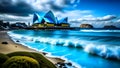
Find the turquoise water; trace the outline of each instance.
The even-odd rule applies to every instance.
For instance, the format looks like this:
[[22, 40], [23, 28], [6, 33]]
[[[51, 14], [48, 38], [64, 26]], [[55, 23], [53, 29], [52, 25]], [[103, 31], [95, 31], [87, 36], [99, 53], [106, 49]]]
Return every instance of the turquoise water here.
[[15, 30], [17, 31], [12, 31], [8, 33], [12, 38], [14, 40], [19, 40], [20, 42], [21, 43], [29, 47], [36, 49], [40, 51], [42, 51], [50, 53], [51, 56], [56, 56], [67, 60], [74, 63], [75, 64], [79, 67], [86, 68], [120, 68], [120, 30], [81, 30], [77, 31], [63, 30]]

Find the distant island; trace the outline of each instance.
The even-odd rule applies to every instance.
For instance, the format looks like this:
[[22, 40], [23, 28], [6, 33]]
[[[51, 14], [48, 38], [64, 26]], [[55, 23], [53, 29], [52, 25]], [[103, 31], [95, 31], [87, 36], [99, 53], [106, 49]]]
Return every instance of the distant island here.
[[92, 25], [88, 24], [82, 24], [81, 23], [80, 28], [94, 28]]
[[107, 25], [102, 28], [114, 28], [112, 29], [118, 28], [116, 26], [112, 25]]

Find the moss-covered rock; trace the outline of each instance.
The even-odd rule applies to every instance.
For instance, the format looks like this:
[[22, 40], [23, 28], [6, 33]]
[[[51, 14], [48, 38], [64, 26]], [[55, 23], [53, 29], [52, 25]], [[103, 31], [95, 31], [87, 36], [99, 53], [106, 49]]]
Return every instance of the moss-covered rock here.
[[15, 56], [10, 58], [3, 64], [3, 68], [40, 68], [39, 65], [38, 61], [30, 57], [24, 56]]
[[2, 67], [2, 65], [5, 61], [9, 59], [9, 57], [7, 55], [0, 53], [0, 67]]

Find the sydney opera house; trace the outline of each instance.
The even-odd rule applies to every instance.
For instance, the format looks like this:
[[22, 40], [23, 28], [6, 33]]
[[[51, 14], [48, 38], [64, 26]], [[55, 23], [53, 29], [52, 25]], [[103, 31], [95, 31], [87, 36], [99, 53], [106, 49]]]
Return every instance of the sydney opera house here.
[[42, 16], [39, 14], [35, 13], [33, 17], [33, 25], [31, 25], [35, 28], [48, 27], [69, 27], [70, 26], [68, 22], [68, 17], [60, 19], [59, 21], [57, 18], [58, 17], [55, 17], [53, 13], [50, 11], [49, 11], [43, 16]]

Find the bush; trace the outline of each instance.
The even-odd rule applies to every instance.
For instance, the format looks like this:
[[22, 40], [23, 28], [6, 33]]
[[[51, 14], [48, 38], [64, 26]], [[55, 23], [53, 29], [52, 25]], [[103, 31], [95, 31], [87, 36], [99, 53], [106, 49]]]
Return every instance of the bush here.
[[39, 63], [37, 62], [38, 61], [30, 57], [24, 56], [15, 56], [10, 58], [3, 64], [3, 68], [39, 68]]
[[56, 66], [51, 62], [42, 55], [38, 53], [32, 52], [31, 53], [35, 56], [34, 60], [35, 59], [38, 61], [41, 66], [40, 68], [56, 68]]
[[19, 51], [21, 52], [15, 52], [9, 53], [6, 55], [10, 57], [17, 56], [26, 56], [34, 58], [36, 57], [31, 53], [29, 52], [25, 52]]
[[0, 53], [0, 67], [2, 67], [2, 65], [9, 57], [7, 55]]
[[56, 66], [42, 55], [38, 53], [32, 52], [15, 52], [7, 54], [9, 57], [16, 56], [26, 56], [31, 57], [35, 59], [39, 62], [40, 66], [40, 68], [56, 68]]

